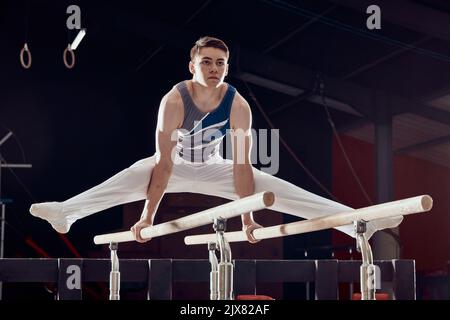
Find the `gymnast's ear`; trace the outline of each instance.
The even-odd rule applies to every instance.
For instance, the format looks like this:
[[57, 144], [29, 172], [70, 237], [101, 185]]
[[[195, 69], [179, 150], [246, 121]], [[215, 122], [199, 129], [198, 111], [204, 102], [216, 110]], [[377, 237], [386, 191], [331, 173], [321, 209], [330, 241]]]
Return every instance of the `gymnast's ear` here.
[[190, 61], [189, 64], [189, 70], [192, 75], [196, 74], [195, 73], [195, 69], [194, 65], [192, 61]]

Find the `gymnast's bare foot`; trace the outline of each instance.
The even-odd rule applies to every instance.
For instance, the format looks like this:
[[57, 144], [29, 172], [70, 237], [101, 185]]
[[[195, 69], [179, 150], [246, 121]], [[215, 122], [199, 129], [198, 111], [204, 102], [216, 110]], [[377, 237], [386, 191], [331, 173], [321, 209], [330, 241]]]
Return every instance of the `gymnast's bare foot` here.
[[63, 215], [63, 207], [62, 203], [58, 202], [46, 202], [42, 203], [33, 204], [30, 208], [30, 212], [33, 216], [38, 217], [45, 220], [49, 222], [56, 231], [63, 234], [68, 232], [71, 226], [72, 222], [68, 221]]

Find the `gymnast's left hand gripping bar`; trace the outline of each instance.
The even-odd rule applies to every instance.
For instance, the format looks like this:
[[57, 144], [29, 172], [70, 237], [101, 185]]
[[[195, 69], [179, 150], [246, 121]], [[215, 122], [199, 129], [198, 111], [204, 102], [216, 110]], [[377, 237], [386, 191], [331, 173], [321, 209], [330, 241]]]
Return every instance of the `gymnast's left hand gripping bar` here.
[[[265, 191], [209, 209], [171, 221], [142, 229], [141, 232], [141, 237], [145, 239], [157, 237], [190, 229], [211, 223], [217, 218], [228, 219], [252, 211], [260, 210], [272, 206], [275, 200], [275, 195], [271, 192]], [[134, 241], [134, 237], [131, 231], [112, 233], [108, 234], [98, 235], [94, 237], [94, 244], [104, 244]]]

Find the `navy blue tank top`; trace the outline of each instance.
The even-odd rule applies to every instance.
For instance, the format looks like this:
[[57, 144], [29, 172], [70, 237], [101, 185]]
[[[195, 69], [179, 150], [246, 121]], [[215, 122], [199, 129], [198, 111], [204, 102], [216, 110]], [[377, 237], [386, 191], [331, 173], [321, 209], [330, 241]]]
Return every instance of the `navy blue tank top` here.
[[179, 83], [175, 86], [181, 95], [184, 107], [184, 118], [182, 126], [178, 130], [178, 139], [176, 149], [179, 156], [188, 161], [193, 162], [204, 162], [218, 155], [220, 150], [220, 144], [225, 136], [230, 126], [229, 118], [232, 104], [236, 91], [234, 87], [228, 84], [227, 90], [220, 104], [212, 111], [207, 113], [200, 111], [194, 102], [188, 90], [186, 80]]

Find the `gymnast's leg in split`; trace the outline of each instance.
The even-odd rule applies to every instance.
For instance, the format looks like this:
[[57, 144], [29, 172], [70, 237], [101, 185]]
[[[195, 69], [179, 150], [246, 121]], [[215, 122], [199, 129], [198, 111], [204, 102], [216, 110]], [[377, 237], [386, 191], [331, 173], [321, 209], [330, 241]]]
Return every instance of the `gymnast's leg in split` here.
[[[128, 168], [121, 171], [101, 184], [89, 189], [84, 192], [62, 202], [48, 202], [33, 204], [30, 208], [30, 214], [48, 221], [57, 232], [62, 233], [67, 233], [73, 223], [77, 220], [112, 207], [126, 203], [142, 200], [147, 198], [148, 190], [152, 173], [156, 163], [156, 154], [154, 156], [140, 160]], [[183, 164], [173, 166], [173, 171], [166, 192], [180, 192], [192, 190], [192, 181], [188, 167]]]
[[[275, 195], [275, 202], [269, 209], [279, 212], [297, 216], [302, 218], [309, 219], [343, 212], [347, 212], [354, 209], [339, 203], [317, 195], [307, 191], [293, 184], [281, 179], [253, 168], [254, 181], [255, 185], [255, 193], [266, 191], [272, 191]], [[238, 199], [234, 191], [233, 172], [233, 161], [223, 159], [217, 163], [207, 165], [197, 168], [196, 181], [193, 192], [217, 196], [232, 200]], [[370, 238], [376, 231], [397, 226], [401, 223], [403, 217], [397, 217], [370, 221], [367, 225], [366, 237]], [[348, 225], [336, 228], [352, 237], [355, 237], [353, 225]]]

